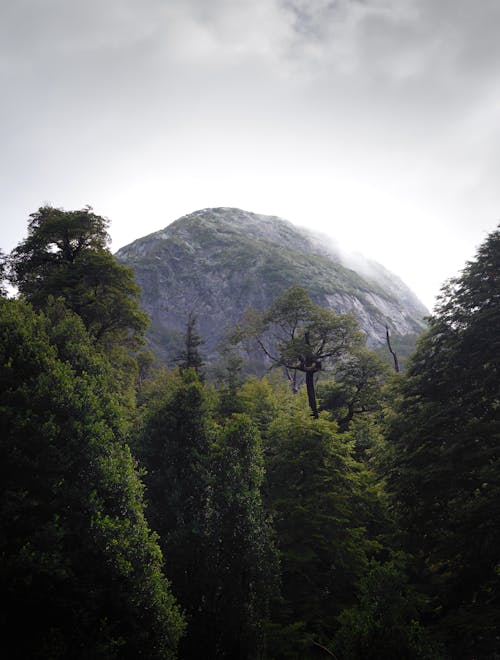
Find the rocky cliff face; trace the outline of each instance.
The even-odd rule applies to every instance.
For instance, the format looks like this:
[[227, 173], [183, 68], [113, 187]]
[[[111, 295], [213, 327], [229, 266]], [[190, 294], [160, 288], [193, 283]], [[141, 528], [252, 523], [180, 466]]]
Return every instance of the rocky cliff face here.
[[345, 257], [333, 241], [273, 216], [264, 216], [232, 208], [216, 208], [201, 210], [180, 218], [162, 230], [137, 240], [117, 252], [117, 259], [134, 269], [137, 281], [143, 289], [142, 305], [152, 318], [149, 338], [153, 349], [160, 357], [171, 360], [180, 346], [189, 312], [194, 311], [198, 320], [199, 333], [205, 338], [205, 353], [209, 359], [214, 355], [222, 338], [241, 318], [247, 307], [267, 308], [275, 298], [292, 285], [299, 284], [308, 290], [313, 301], [338, 313], [353, 312], [357, 317], [370, 345], [376, 347], [384, 342], [386, 323], [394, 335], [405, 336], [420, 332], [424, 325], [422, 319], [428, 312], [401, 280], [378, 264], [359, 256]]

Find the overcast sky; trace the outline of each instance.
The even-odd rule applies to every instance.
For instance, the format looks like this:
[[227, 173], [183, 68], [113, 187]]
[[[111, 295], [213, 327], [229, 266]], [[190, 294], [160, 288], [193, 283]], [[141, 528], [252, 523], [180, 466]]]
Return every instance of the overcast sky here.
[[112, 221], [113, 249], [163, 227], [185, 213], [211, 206], [234, 206], [259, 213], [279, 215], [301, 225], [320, 230], [375, 259], [402, 277], [429, 308], [445, 279], [456, 274], [500, 218], [500, 1], [490, 0], [0, 0], [0, 188], [1, 247], [7, 252], [25, 236], [28, 215], [46, 202], [70, 210], [89, 204]]

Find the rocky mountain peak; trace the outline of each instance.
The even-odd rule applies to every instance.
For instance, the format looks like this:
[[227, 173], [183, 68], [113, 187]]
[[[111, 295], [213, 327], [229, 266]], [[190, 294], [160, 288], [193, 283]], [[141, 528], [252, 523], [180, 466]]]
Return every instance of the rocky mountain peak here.
[[340, 313], [353, 312], [357, 317], [370, 345], [377, 346], [384, 342], [386, 323], [394, 334], [405, 336], [421, 331], [427, 310], [401, 280], [380, 265], [361, 256], [343, 254], [334, 240], [294, 225], [279, 217], [262, 215], [235, 208], [221, 207], [198, 210], [180, 218], [161, 230], [137, 240], [117, 252], [117, 258], [134, 269], [137, 280], [143, 290], [142, 305], [152, 318], [150, 340], [154, 350], [169, 361], [180, 345], [188, 314], [195, 311], [208, 358], [213, 357], [224, 334], [241, 319], [247, 307], [265, 308], [288, 287], [298, 284], [307, 289], [314, 302]]

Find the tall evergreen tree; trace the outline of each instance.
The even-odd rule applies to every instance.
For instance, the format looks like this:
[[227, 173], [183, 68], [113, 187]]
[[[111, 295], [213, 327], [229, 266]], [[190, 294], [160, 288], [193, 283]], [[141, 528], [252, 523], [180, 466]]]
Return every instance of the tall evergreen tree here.
[[434, 597], [435, 615], [440, 631], [447, 638], [455, 658], [491, 658], [500, 653], [500, 579], [498, 553], [500, 542], [499, 516], [500, 490], [500, 335], [500, 230], [495, 230], [480, 248], [474, 261], [468, 263], [462, 274], [444, 287], [427, 333], [421, 341], [410, 364], [401, 402], [391, 428], [393, 453], [391, 479], [408, 545], [417, 550], [420, 561], [420, 577]]
[[146, 470], [144, 478], [148, 505], [147, 512], [152, 528], [159, 534], [161, 547], [165, 550], [169, 559], [166, 568], [167, 575], [171, 579], [174, 592], [187, 616], [189, 633], [183, 641], [181, 648], [181, 658], [198, 658], [201, 649], [206, 648], [212, 638], [212, 632], [207, 621], [207, 607], [206, 603], [209, 547], [208, 519], [209, 515], [211, 436], [206, 398], [203, 385], [193, 370], [188, 369], [172, 382], [163, 397], [155, 401], [147, 412], [137, 445], [137, 453]]
[[221, 353], [221, 359], [216, 372], [216, 385], [218, 392], [218, 411], [224, 418], [232, 414], [242, 412], [242, 405], [239, 399], [238, 391], [242, 384], [243, 380], [242, 373], [244, 362], [237, 351], [230, 348], [225, 348]]
[[6, 284], [7, 278], [8, 264], [7, 259], [4, 253], [0, 249], [0, 297], [4, 297], [7, 295], [7, 291]]
[[227, 658], [233, 660], [248, 660], [262, 656], [265, 648], [264, 626], [269, 615], [269, 602], [276, 590], [278, 566], [270, 524], [264, 511], [261, 492], [264, 474], [262, 448], [257, 430], [246, 415], [233, 415], [219, 431], [213, 457], [213, 472], [210, 514], [211, 546], [210, 572], [213, 590], [210, 598], [213, 608], [213, 621], [212, 626], [214, 634], [213, 655], [204, 657]]
[[184, 625], [161, 569], [161, 554], [145, 520], [141, 484], [124, 437], [121, 409], [109, 387], [102, 358], [94, 351], [80, 319], [68, 312], [55, 323], [23, 302], [0, 300], [0, 579], [4, 605], [0, 618], [3, 652], [10, 658], [173, 658]]
[[198, 348], [205, 342], [196, 331], [196, 317], [192, 311], [188, 315], [186, 326], [186, 330], [184, 338], [184, 346], [176, 361], [181, 371], [188, 369], [193, 369], [199, 377], [203, 377], [203, 360]]

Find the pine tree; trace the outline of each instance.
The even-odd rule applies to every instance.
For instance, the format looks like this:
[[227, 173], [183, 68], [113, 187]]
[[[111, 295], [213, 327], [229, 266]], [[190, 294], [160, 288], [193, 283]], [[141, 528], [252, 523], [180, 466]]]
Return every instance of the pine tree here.
[[189, 312], [184, 340], [184, 348], [176, 360], [180, 370], [193, 369], [199, 377], [203, 377], [203, 360], [199, 351], [199, 347], [205, 342], [203, 340], [196, 331], [196, 317], [193, 312]]
[[7, 259], [4, 253], [0, 249], [0, 297], [5, 297], [7, 294], [7, 289], [6, 284], [7, 278], [8, 264]]
[[147, 515], [152, 527], [159, 535], [160, 544], [168, 558], [165, 570], [181, 606], [186, 612], [189, 632], [182, 644], [180, 653], [182, 658], [197, 658], [201, 648], [205, 649], [213, 637], [207, 612], [209, 537], [210, 456], [212, 437], [204, 388], [194, 370], [188, 369], [169, 384], [167, 391], [155, 401], [147, 411], [137, 444], [137, 453], [146, 471], [144, 478], [148, 505]]
[[500, 230], [490, 235], [460, 276], [445, 286], [427, 332], [411, 361], [403, 390], [403, 398], [392, 424], [391, 435], [393, 450], [391, 482], [400, 512], [401, 524], [406, 531], [408, 546], [419, 551], [420, 576], [433, 596], [438, 627], [455, 653], [463, 657], [489, 658], [500, 652], [500, 578], [498, 569], [500, 480], [500, 336]]
[[214, 657], [246, 660], [262, 656], [265, 641], [264, 625], [269, 615], [269, 601], [276, 591], [278, 564], [269, 521], [264, 510], [261, 491], [264, 477], [263, 455], [259, 435], [247, 415], [233, 415], [219, 431], [214, 449], [211, 505], [210, 509], [211, 555], [210, 567], [213, 589], [210, 599], [213, 607]]

